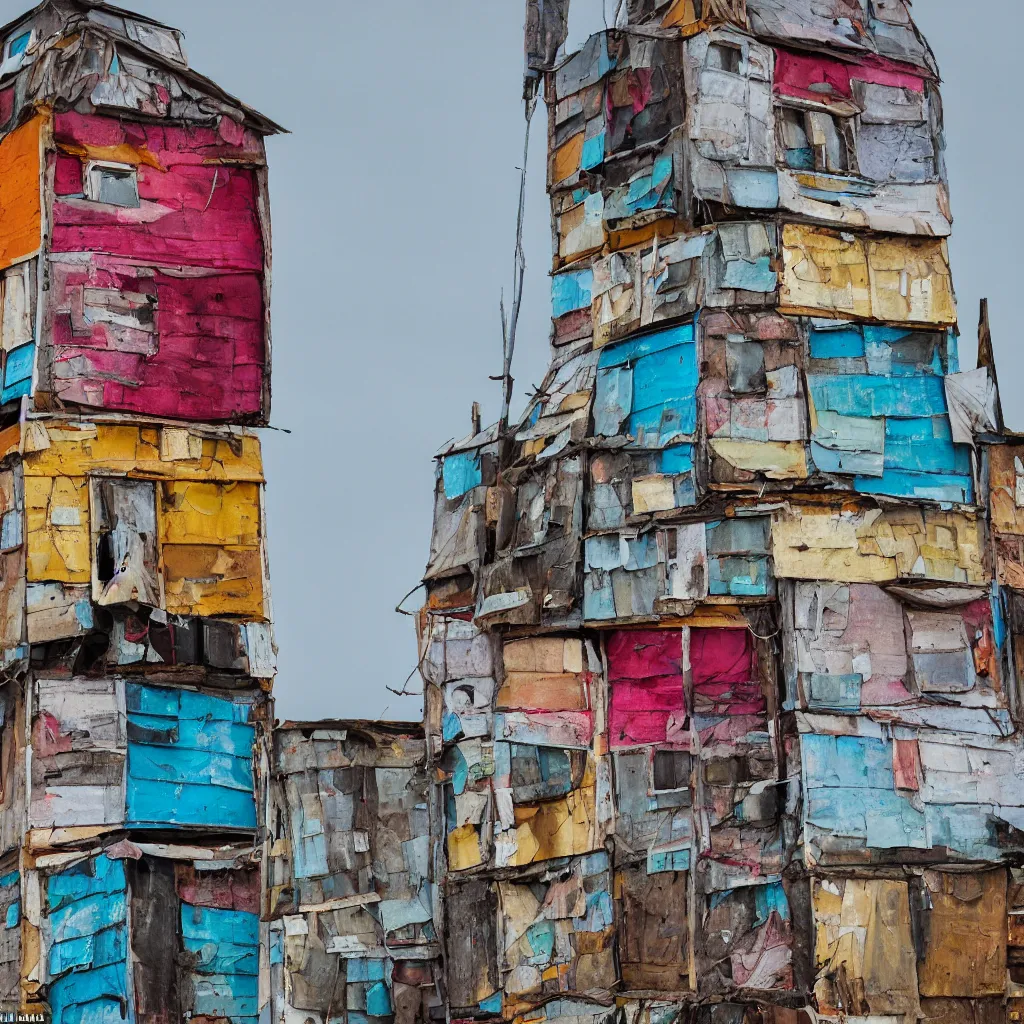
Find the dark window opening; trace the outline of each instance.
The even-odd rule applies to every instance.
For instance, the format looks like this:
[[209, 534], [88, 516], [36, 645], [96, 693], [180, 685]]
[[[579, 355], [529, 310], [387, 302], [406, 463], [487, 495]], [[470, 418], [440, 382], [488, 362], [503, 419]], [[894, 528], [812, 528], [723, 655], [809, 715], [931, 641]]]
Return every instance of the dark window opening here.
[[658, 792], [672, 791], [686, 788], [689, 784], [690, 768], [690, 757], [688, 753], [679, 751], [665, 751], [659, 750], [654, 753], [653, 774], [653, 789]]
[[705, 67], [709, 69], [721, 71], [733, 74], [741, 74], [742, 52], [739, 47], [720, 43], [713, 43], [709, 45]]

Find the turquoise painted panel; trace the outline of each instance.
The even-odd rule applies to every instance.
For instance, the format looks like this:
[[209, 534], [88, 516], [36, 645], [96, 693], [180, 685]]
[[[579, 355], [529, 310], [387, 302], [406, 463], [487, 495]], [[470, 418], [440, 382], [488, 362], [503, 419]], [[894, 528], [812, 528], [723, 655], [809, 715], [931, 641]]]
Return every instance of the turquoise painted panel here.
[[482, 475], [479, 451], [456, 453], [443, 458], [443, 480], [446, 499], [452, 500], [461, 496], [482, 483]]
[[256, 731], [248, 722], [249, 709], [245, 704], [187, 691], [150, 687], [129, 683], [126, 687], [128, 726], [127, 818], [129, 825], [148, 827], [175, 825], [252, 829], [257, 825], [251, 759]]
[[556, 319], [570, 312], [590, 307], [592, 302], [593, 270], [587, 270], [564, 272], [552, 276], [552, 315]]
[[0, 402], [5, 403], [20, 397], [31, 394], [32, 380], [35, 357], [35, 346], [32, 342], [14, 349], [7, 354], [4, 370], [3, 387], [0, 397]]
[[51, 981], [48, 992], [53, 1024], [123, 1024], [134, 1020], [134, 1008], [128, 997], [127, 885], [123, 862], [101, 855], [49, 877], [46, 882], [46, 903], [52, 937], [46, 956]]
[[254, 1024], [258, 1016], [259, 920], [257, 915], [240, 911], [194, 906], [182, 904], [180, 912], [183, 942], [186, 953], [192, 954], [193, 961], [189, 971], [193, 996], [192, 1014], [226, 1018], [236, 1024]]

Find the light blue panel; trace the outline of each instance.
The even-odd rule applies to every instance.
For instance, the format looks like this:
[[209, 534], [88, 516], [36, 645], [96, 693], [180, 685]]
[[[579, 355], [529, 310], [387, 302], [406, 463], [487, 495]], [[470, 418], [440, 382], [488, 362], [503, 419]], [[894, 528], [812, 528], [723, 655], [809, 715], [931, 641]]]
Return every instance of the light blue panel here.
[[958, 345], [958, 339], [954, 329], [948, 329], [946, 337], [948, 374], [955, 374], [960, 372]]
[[[687, 325], [647, 335], [605, 348], [600, 355], [595, 410], [595, 428], [598, 435], [611, 436], [622, 429], [617, 420], [626, 407], [627, 391], [630, 412], [624, 431], [640, 440], [642, 447], [660, 447], [682, 434], [693, 434], [696, 429], [696, 390], [698, 375], [693, 325]], [[623, 368], [620, 374], [613, 373], [613, 368]]]
[[482, 1013], [500, 1014], [502, 1010], [502, 994], [500, 991], [480, 1002], [479, 1008]]
[[374, 959], [353, 958], [347, 960], [347, 973], [346, 978], [348, 982], [365, 983], [386, 980], [386, 964], [384, 960]]
[[710, 562], [709, 583], [709, 591], [712, 596], [768, 596], [770, 588], [767, 559], [723, 559]]
[[859, 788], [866, 790], [893, 790], [892, 745], [884, 740], [866, 738], [862, 736], [829, 736], [810, 734], [799, 737], [804, 763], [804, 784], [811, 790], [822, 787]]
[[641, 176], [630, 183], [626, 189], [623, 203], [628, 213], [636, 213], [654, 209], [664, 202], [670, 205], [673, 194], [671, 185], [673, 166], [672, 155], [659, 156], [655, 161], [650, 175]]
[[192, 1016], [224, 1017], [236, 1024], [256, 1024], [258, 1017], [258, 978], [250, 976], [211, 976], [193, 975], [194, 992]]
[[461, 496], [482, 483], [482, 475], [479, 452], [474, 451], [456, 453], [443, 458], [443, 478], [445, 495], [448, 500], [452, 500]]
[[640, 424], [646, 428], [645, 432], [655, 428], [661, 436], [677, 431], [691, 435], [696, 429], [696, 394], [697, 376], [694, 345], [684, 345], [677, 348], [652, 354], [637, 361], [633, 373], [633, 405], [629, 433], [637, 437]]
[[708, 523], [706, 530], [709, 561], [709, 592], [715, 596], [768, 596], [772, 589], [767, 556], [771, 521], [765, 516], [746, 519], [734, 519]]
[[751, 209], [777, 209], [780, 198], [777, 171], [757, 168], [725, 168], [726, 177], [731, 204], [736, 207]]
[[784, 887], [780, 881], [754, 887], [756, 915], [755, 925], [759, 927], [767, 923], [771, 914], [775, 913], [783, 920], [788, 921], [790, 917], [790, 910]]
[[873, 790], [871, 799], [866, 802], [865, 816], [867, 845], [874, 849], [915, 848], [928, 849], [928, 833], [925, 813], [914, 808], [906, 798], [893, 791]]
[[894, 416], [899, 417], [921, 417], [947, 414], [943, 378], [928, 375], [900, 378], [881, 377], [862, 374], [833, 375], [809, 375], [808, 381], [816, 408], [820, 410], [830, 410], [847, 416], [864, 417]]
[[651, 874], [679, 871], [686, 871], [690, 869], [691, 858], [689, 849], [661, 852], [651, 850], [648, 854], [646, 873]]
[[[102, 855], [47, 878], [46, 901], [53, 937], [47, 955], [49, 974], [55, 979], [50, 983], [49, 996], [53, 1024], [111, 1024], [134, 1020], [133, 1006], [128, 999], [127, 959], [127, 887], [123, 863]], [[122, 1008], [126, 1004], [128, 1017], [123, 1017]]]
[[[813, 440], [811, 444], [811, 457], [816, 468], [823, 473], [881, 477], [884, 473], [883, 456], [881, 452], [858, 452], [826, 447]], [[878, 421], [880, 428], [883, 421]]]
[[855, 477], [854, 486], [859, 493], [878, 494], [923, 499], [949, 503], [971, 503], [973, 499], [973, 480], [969, 477], [927, 473], [916, 473], [887, 469], [881, 478]]
[[610, 620], [616, 617], [614, 601], [614, 594], [610, 573], [604, 572], [588, 572], [584, 579], [584, 618], [589, 621]]
[[21, 919], [20, 908], [20, 899], [9, 905], [6, 911], [5, 918], [5, 929], [11, 929], [17, 927], [20, 923]]
[[853, 326], [826, 330], [812, 328], [810, 332], [810, 354], [812, 358], [819, 359], [842, 358], [846, 359], [863, 357], [865, 353], [864, 337], [860, 329]]
[[585, 141], [582, 152], [581, 165], [582, 170], [590, 170], [602, 164], [605, 157], [605, 132]]
[[865, 839], [867, 832], [867, 803], [874, 795], [873, 791], [862, 789], [834, 788], [816, 788], [807, 790], [805, 801], [805, 822], [815, 827], [835, 832], [845, 837]]
[[680, 475], [692, 472], [694, 467], [694, 445], [685, 445], [671, 446], [660, 453], [658, 466], [660, 473], [667, 475]]
[[195, 955], [193, 971], [200, 974], [222, 975], [228, 977], [243, 975], [257, 976], [259, 972], [259, 928], [257, 915], [239, 911], [193, 906], [181, 904], [182, 937], [186, 951]]
[[999, 862], [1005, 853], [998, 845], [991, 817], [986, 808], [975, 805], [965, 804], [949, 805], [925, 804], [925, 812], [933, 848], [945, 846], [972, 860]]
[[888, 418], [885, 422], [885, 468], [930, 473], [942, 473], [969, 477], [971, 473], [970, 448], [965, 445], [954, 445], [948, 417], [940, 417], [905, 419]]
[[1001, 590], [998, 582], [994, 580], [991, 587], [991, 595], [990, 602], [993, 620], [993, 638], [997, 648], [1002, 649], [1007, 637], [1007, 626]]
[[20, 34], [10, 43], [9, 50], [9, 55], [12, 57], [26, 52], [31, 41], [31, 31]]
[[252, 773], [252, 751], [255, 738], [255, 727], [245, 723], [250, 709], [244, 704], [200, 694], [129, 683], [125, 689], [128, 709], [128, 742], [127, 823], [147, 827], [175, 824], [221, 827], [254, 828], [256, 821]]
[[[599, 367], [621, 366], [649, 355], [682, 345], [694, 345], [694, 324], [688, 323], [613, 344], [602, 349], [599, 358]], [[696, 383], [696, 356], [694, 356], [694, 383]]]
[[723, 284], [727, 287], [754, 292], [773, 292], [778, 284], [778, 273], [772, 269], [772, 257], [764, 256], [752, 261], [741, 259], [727, 260]]
[[392, 1003], [387, 986], [382, 980], [369, 986], [366, 992], [366, 1012], [369, 1017], [385, 1017], [392, 1014]]
[[651, 568], [657, 565], [659, 561], [657, 534], [652, 532], [641, 536], [635, 539], [627, 539], [627, 545], [629, 553], [625, 567], [626, 571], [636, 571]]
[[8, 353], [5, 364], [3, 388], [0, 399], [4, 403], [31, 394], [31, 389], [35, 355], [35, 346], [32, 342], [14, 349]]
[[815, 673], [810, 676], [808, 702], [811, 708], [827, 710], [859, 710], [861, 703], [861, 693], [863, 678], [860, 674], [839, 675], [819, 674]]
[[615, 436], [620, 433], [632, 407], [633, 399], [633, 369], [627, 366], [611, 366], [597, 370], [596, 381], [596, 395], [594, 407], [595, 436]]
[[552, 316], [558, 318], [570, 312], [590, 307], [592, 301], [593, 273], [591, 269], [555, 274], [552, 278]]
[[892, 763], [892, 748], [891, 743], [878, 739], [850, 736], [838, 736], [836, 740], [837, 769], [841, 786], [861, 787], [892, 790], [894, 786]]
[[216, 908], [196, 907], [182, 903], [180, 911], [183, 945], [192, 962], [189, 972], [193, 998], [191, 1016], [225, 1017], [237, 1024], [254, 1024], [258, 1014], [259, 920], [256, 914]]

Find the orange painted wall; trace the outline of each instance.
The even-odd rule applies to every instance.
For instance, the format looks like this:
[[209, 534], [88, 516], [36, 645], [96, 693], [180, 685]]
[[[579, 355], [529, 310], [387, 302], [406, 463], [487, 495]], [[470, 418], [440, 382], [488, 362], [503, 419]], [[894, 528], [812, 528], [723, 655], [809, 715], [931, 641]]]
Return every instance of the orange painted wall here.
[[40, 174], [41, 152], [40, 134], [47, 119], [47, 115], [39, 115], [7, 136], [0, 144], [0, 270], [5, 269], [21, 259], [38, 252], [41, 242], [41, 219]]

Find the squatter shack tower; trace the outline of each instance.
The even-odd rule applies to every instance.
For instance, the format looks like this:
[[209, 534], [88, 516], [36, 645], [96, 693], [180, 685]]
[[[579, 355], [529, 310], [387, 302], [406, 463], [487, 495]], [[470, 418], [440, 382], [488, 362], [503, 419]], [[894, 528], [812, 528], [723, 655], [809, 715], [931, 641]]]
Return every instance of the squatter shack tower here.
[[270, 394], [270, 233], [264, 137], [280, 129], [189, 68], [178, 31], [92, 0], [49, 0], [0, 31], [0, 274], [2, 278], [2, 391], [0, 395], [0, 635], [2, 740], [0, 782], [0, 1002], [5, 1010], [48, 1006], [54, 1023], [202, 1019], [257, 1020], [260, 892], [254, 764], [266, 761], [269, 696], [274, 669], [258, 427], [268, 422]]
[[962, 371], [946, 239], [950, 230], [937, 65], [904, 0], [627, 0], [617, 25], [564, 55], [568, 0], [528, 0], [526, 99], [544, 92], [553, 237], [551, 368], [518, 424], [482, 430], [440, 452], [426, 603], [420, 618], [434, 817], [439, 836], [437, 926], [446, 943], [445, 998], [453, 1018], [485, 1020], [719, 1024], [801, 1024], [812, 1019], [989, 1024], [1024, 1017], [1024, 442], [1003, 430], [985, 315], [978, 369]]

